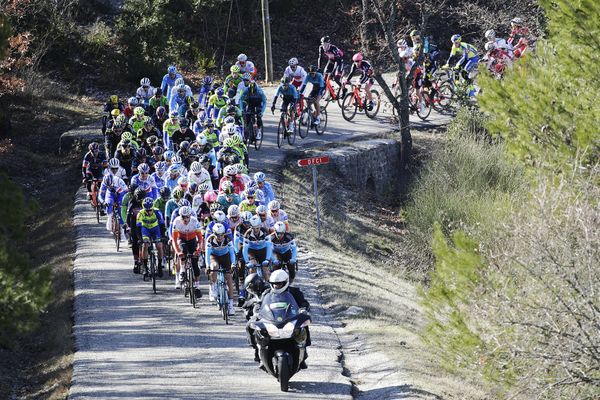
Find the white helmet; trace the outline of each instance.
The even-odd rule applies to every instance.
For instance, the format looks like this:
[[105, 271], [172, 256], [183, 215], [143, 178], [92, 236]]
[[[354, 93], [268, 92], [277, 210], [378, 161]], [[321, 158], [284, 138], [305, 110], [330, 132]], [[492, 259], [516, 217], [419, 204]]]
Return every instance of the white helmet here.
[[487, 51], [491, 51], [497, 48], [496, 43], [495, 41], [490, 41], [485, 44], [485, 50]]
[[189, 183], [189, 181], [187, 177], [185, 176], [180, 176], [177, 181], [177, 184], [181, 186], [190, 184]]
[[198, 191], [202, 193], [204, 193], [210, 190], [212, 190], [212, 185], [207, 182], [203, 182], [205, 183], [201, 183], [198, 187]]
[[403, 49], [407, 47], [407, 43], [405, 39], [399, 39], [396, 43], [397, 47]]
[[279, 210], [280, 206], [280, 202], [277, 200], [273, 200], [268, 203], [268, 208], [270, 211], [275, 210]]
[[176, 85], [178, 93], [179, 92], [183, 92], [181, 91], [185, 92], [186, 90], [185, 84], [181, 84], [177, 86]]
[[240, 216], [240, 213], [239, 206], [234, 204], [230, 206], [229, 205], [228, 211], [227, 213], [228, 217], [236, 217]]
[[242, 75], [242, 80], [252, 80], [252, 77], [250, 73], [247, 72]]
[[141, 79], [140, 84], [142, 86], [150, 86], [150, 79], [146, 77], [145, 77]]
[[256, 214], [258, 215], [263, 214], [263, 215], [267, 213], [267, 207], [263, 205], [261, 205], [256, 208]]
[[286, 226], [284, 222], [280, 221], [279, 221], [274, 224], [274, 229], [276, 233], [285, 233], [286, 231]]
[[198, 173], [202, 172], [203, 167], [202, 166], [198, 161], [193, 161], [190, 167], [190, 168], [193, 173]]
[[229, 125], [228, 124], [225, 130], [225, 133], [230, 136], [232, 136], [236, 134], [237, 132], [237, 128], [232, 124]]
[[183, 78], [179, 78], [175, 80], [174, 87], [178, 87], [180, 85], [184, 85], [185, 83], [184, 84], [184, 80]]
[[192, 212], [192, 211], [191, 207], [187, 206], [184, 206], [179, 209], [179, 215], [183, 217], [186, 217], [191, 216]]
[[289, 284], [289, 277], [287, 272], [281, 269], [275, 271], [270, 275], [269, 282], [273, 293], [278, 294], [283, 293], [288, 288]]
[[238, 61], [243, 62], [247, 61], [247, 56], [244, 54], [242, 53], [238, 55], [237, 59]]
[[233, 165], [227, 165], [223, 170], [223, 174], [226, 175], [235, 175], [236, 173], [236, 167]]
[[235, 124], [235, 118], [232, 116], [226, 116], [223, 121], [225, 125]]
[[490, 29], [485, 32], [485, 38], [491, 41], [495, 40], [496, 34], [495, 36], [495, 31], [492, 29]]
[[262, 223], [261, 218], [255, 215], [250, 220], [250, 224], [252, 228], [256, 228], [261, 227]]
[[409, 47], [406, 48], [406, 49], [400, 52], [400, 57], [412, 57], [414, 53], [413, 54], [413, 49]]
[[214, 219], [219, 223], [221, 223], [225, 221], [226, 217], [225, 213], [223, 211], [219, 210], [216, 210], [214, 214]]
[[194, 196], [192, 202], [192, 206], [196, 211], [201, 206], [204, 201], [203, 199], [203, 195], [202, 194], [198, 194]]
[[196, 142], [201, 145], [204, 146], [209, 142], [204, 134], [198, 134], [197, 139], [196, 137]]
[[182, 160], [181, 156], [177, 155], [174, 155], [171, 160], [172, 164], [182, 164]]
[[292, 57], [288, 62], [288, 63], [290, 66], [294, 66], [298, 64], [298, 59], [296, 57]]
[[521, 25], [523, 22], [522, 18], [518, 17], [516, 17], [511, 20], [511, 23], [517, 25]]
[[226, 230], [224, 225], [222, 223], [218, 223], [213, 226], [213, 233], [215, 233], [217, 235], [224, 235]]
[[120, 167], [120, 163], [119, 159], [115, 158], [111, 158], [108, 163], [109, 168], [111, 169], [118, 168]]

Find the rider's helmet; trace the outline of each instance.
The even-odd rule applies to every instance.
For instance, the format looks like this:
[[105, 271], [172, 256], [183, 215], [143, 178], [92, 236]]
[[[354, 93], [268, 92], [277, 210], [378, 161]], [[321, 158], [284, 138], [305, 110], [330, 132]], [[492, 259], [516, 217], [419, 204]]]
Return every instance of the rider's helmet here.
[[[240, 137], [239, 135], [235, 135], [231, 137], [232, 141], [234, 147], [237, 147], [241, 146], [242, 142]], [[236, 173], [239, 173], [239, 164], [237, 164]]]
[[143, 107], [139, 107], [139, 106], [134, 108], [134, 115], [138, 117], [142, 117], [144, 115], [145, 111]]
[[171, 110], [169, 113], [169, 117], [173, 119], [177, 119], [179, 115], [178, 111], [176, 110]]
[[495, 41], [490, 41], [485, 44], [485, 50], [489, 52], [495, 50], [497, 46]]
[[175, 75], [177, 72], [176, 66], [174, 65], [172, 65], [168, 67], [168, 74], [171, 75]]
[[321, 41], [321, 44], [326, 43], [331, 43], [331, 39], [330, 37], [326, 35], [327, 36], [323, 36], [320, 41]]
[[146, 77], [145, 77], [140, 80], [140, 85], [143, 87], [149, 87], [150, 85], [150, 79]]
[[268, 207], [269, 211], [273, 211], [281, 209], [280, 208], [280, 202], [277, 200], [273, 200], [268, 203]]
[[286, 231], [286, 227], [284, 222], [280, 221], [279, 221], [274, 224], [274, 229], [277, 235], [284, 234]]
[[181, 188], [175, 188], [172, 193], [173, 198], [177, 201], [178, 201], [183, 197], [185, 193], [184, 192]]
[[95, 155], [99, 152], [100, 148], [99, 144], [97, 142], [93, 142], [89, 144], [88, 149], [91, 153]]
[[177, 91], [180, 96], [183, 95], [185, 95], [186, 89], [185, 84], [181, 84], [177, 86]]
[[164, 161], [172, 162], [172, 160], [175, 155], [173, 151], [169, 150], [168, 150], [164, 152], [163, 157], [166, 160]]
[[[164, 173], [167, 169], [167, 163], [164, 161], [158, 161], [154, 166], [155, 169], [157, 173]], [[159, 175], [160, 177], [160, 174]]]
[[516, 17], [511, 20], [511, 25], [519, 26], [523, 24], [523, 22], [522, 18], [518, 17]]
[[407, 41], [404, 39], [398, 39], [398, 41], [396, 43], [397, 47], [401, 49], [405, 49], [407, 46]]
[[233, 73], [240, 73], [241, 71], [240, 67], [237, 65], [235, 64], [230, 67], [230, 72]]
[[197, 161], [195, 161], [191, 164], [190, 169], [194, 174], [198, 174], [202, 172], [202, 165]]
[[[230, 137], [225, 140], [223, 144], [225, 148], [226, 147], [231, 148], [235, 147], [235, 142], [232, 137]], [[224, 169], [227, 170], [227, 167], [231, 167], [229, 166], [228, 166]], [[229, 175], [228, 173], [227, 175]]]
[[150, 197], [145, 197], [142, 204], [144, 209], [147, 210], [151, 210], [153, 207], [154, 200]]
[[111, 158], [108, 163], [109, 169], [117, 169], [120, 167], [120, 163], [119, 159], [115, 158]]
[[144, 163], [140, 163], [138, 167], [138, 171], [141, 173], [147, 174], [150, 172], [150, 168], [148, 164]]
[[266, 285], [263, 279], [256, 273], [252, 273], [247, 276], [244, 281], [244, 286], [248, 292], [253, 294], [260, 297], [266, 288]]
[[178, 87], [180, 85], [185, 85], [184, 79], [183, 78], [179, 78], [177, 79], [176, 79], [174, 83], [174, 87]]
[[257, 182], [264, 182], [265, 180], [265, 174], [262, 172], [256, 172], [254, 175], [254, 180]]
[[251, 81], [248, 86], [248, 89], [249, 93], [254, 94], [256, 91], [256, 82], [252, 81]]
[[256, 208], [256, 214], [259, 216], [266, 216], [267, 212], [267, 207], [263, 205], [261, 205]]
[[260, 228], [262, 224], [261, 218], [255, 215], [250, 220], [250, 224], [252, 228]]
[[180, 176], [177, 181], [177, 183], [180, 187], [184, 188], [188, 186], [189, 185], [189, 181], [187, 177], [185, 176]]
[[160, 190], [160, 192], [159, 193], [161, 198], [166, 201], [170, 199], [171, 195], [171, 191], [169, 187], [167, 186], [163, 186]]
[[205, 193], [212, 189], [212, 185], [207, 182], [202, 182], [198, 187], [198, 191], [202, 193]]
[[307, 72], [310, 73], [316, 73], [318, 69], [317, 68], [317, 67], [313, 65], [309, 65], [307, 68]]
[[461, 41], [461, 35], [457, 34], [453, 34], [455, 35], [452, 35], [451, 40], [452, 43], [456, 43]]
[[[236, 171], [234, 166], [232, 165], [226, 165], [223, 170], [223, 174], [229, 177], [235, 176], [236, 175]], [[232, 183], [228, 181], [227, 181], [223, 183], [225, 184], [226, 183]]]
[[242, 53], [238, 55], [237, 60], [241, 63], [245, 63], [247, 60], [247, 56], [244, 54]]
[[146, 192], [143, 188], [137, 187], [134, 192], [134, 197], [135, 197], [137, 201], [141, 201], [145, 198], [147, 193]]
[[225, 213], [221, 210], [219, 210], [214, 212], [214, 220], [218, 223], [222, 223], [225, 221], [226, 217]]
[[126, 131], [122, 133], [121, 138], [124, 141], [131, 141], [133, 140], [133, 136], [131, 132], [127, 131]]
[[183, 117], [179, 119], [180, 130], [186, 131], [184, 130], [189, 127], [189, 120]]
[[192, 212], [192, 210], [190, 206], [184, 206], [179, 208], [179, 214], [182, 218], [191, 216]]
[[153, 121], [149, 116], [145, 116], [143, 120], [143, 126], [147, 128], [150, 128], [154, 126], [154, 122]]
[[111, 112], [111, 116], [114, 117], [118, 117], [121, 113], [119, 109], [113, 109]]
[[363, 60], [363, 56], [362, 53], [358, 52], [359, 53], [354, 54], [352, 58], [353, 61], [356, 62], [361, 62]]
[[289, 59], [288, 63], [290, 67], [297, 66], [298, 64], [298, 59], [295, 57], [293, 57]]
[[153, 142], [149, 143], [149, 145], [154, 147], [152, 147], [152, 154], [155, 156], [161, 156], [164, 154], [164, 150], [162, 146], [158, 146], [158, 145], [155, 146], [154, 145], [158, 140], [158, 138], [156, 138], [156, 142]]
[[159, 106], [156, 110], [156, 116], [160, 118], [161, 118], [165, 115], [166, 111], [166, 108], [163, 106]]
[[217, 195], [214, 191], [210, 190], [204, 194], [204, 201], [208, 203], [214, 203], [217, 199]]
[[285, 76], [281, 78], [280, 83], [283, 85], [288, 85], [290, 82], [290, 78], [287, 76]]
[[490, 29], [485, 32], [485, 38], [490, 41], [494, 41], [496, 36], [495, 31], [492, 29]]
[[178, 155], [177, 154], [173, 156], [171, 161], [172, 161], [173, 164], [182, 164], [182, 158]]
[[[221, 223], [216, 223], [213, 227], [213, 233], [218, 236], [222, 236], [224, 235], [226, 231], [225, 226]], [[221, 212], [222, 214], [222, 211]]]
[[180, 143], [180, 151], [184, 153], [188, 151], [190, 146], [190, 145], [189, 141], [185, 140]]
[[240, 213], [239, 206], [234, 204], [230, 206], [229, 206], [227, 214], [228, 218], [235, 217], [233, 218], [241, 216], [240, 215]]
[[189, 207], [191, 205], [189, 201], [187, 199], [183, 198], [181, 198], [177, 203], [178, 207], [180, 208], [188, 206]]
[[137, 106], [138, 104], [138, 99], [135, 97], [130, 97], [128, 100], [128, 104], [133, 107]]
[[248, 211], [245, 211], [241, 213], [241, 216], [242, 222], [247, 223], [249, 223], [252, 217], [253, 217], [252, 213]]
[[226, 125], [233, 125], [235, 122], [235, 117], [231, 116], [228, 116], [224, 118], [223, 123]]
[[113, 106], [117, 106], [118, 104], [118, 95], [111, 95], [108, 102], [112, 104]]
[[247, 72], [242, 75], [242, 80], [246, 81], [250, 81], [252, 78], [251, 74]]
[[270, 275], [269, 280], [270, 285], [273, 293], [278, 294], [282, 293], [288, 288], [289, 284], [289, 277], [287, 272], [281, 269], [275, 271]]
[[139, 160], [143, 160], [147, 157], [146, 150], [145, 148], [139, 148], [136, 153], [136, 159]]
[[208, 86], [212, 84], [213, 80], [213, 79], [210, 75], [206, 75], [208, 76], [205, 76], [203, 80], [204, 84], [204, 85]]
[[218, 97], [222, 97], [224, 94], [224, 89], [221, 87], [219, 87], [216, 91], [216, 93]]
[[232, 136], [236, 134], [237, 133], [237, 129], [234, 124], [230, 124], [226, 127], [225, 132], [226, 134], [230, 136]]
[[203, 134], [199, 134], [196, 139], [196, 142], [202, 146], [205, 146], [208, 142], [208, 141], [205, 135]]

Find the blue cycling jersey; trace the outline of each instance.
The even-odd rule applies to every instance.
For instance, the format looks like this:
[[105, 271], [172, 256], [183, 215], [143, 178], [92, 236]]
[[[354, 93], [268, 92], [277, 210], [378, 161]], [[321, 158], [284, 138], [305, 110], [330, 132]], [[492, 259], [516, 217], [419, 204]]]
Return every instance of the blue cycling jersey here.
[[303, 92], [307, 84], [310, 83], [313, 85], [313, 92], [318, 86], [319, 90], [319, 95], [320, 95], [324, 92], [325, 88], [325, 82], [322, 74], [318, 72], [317, 72], [313, 78], [312, 73], [308, 73], [299, 91], [301, 93]]

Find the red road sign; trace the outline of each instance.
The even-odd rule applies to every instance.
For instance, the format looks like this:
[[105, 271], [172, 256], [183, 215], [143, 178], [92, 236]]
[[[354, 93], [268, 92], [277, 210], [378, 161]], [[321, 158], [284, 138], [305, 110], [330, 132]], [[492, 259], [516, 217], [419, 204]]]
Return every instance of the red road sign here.
[[298, 160], [298, 166], [302, 167], [315, 165], [319, 165], [328, 164], [329, 162], [329, 156], [321, 156], [319, 157], [315, 157], [303, 159]]

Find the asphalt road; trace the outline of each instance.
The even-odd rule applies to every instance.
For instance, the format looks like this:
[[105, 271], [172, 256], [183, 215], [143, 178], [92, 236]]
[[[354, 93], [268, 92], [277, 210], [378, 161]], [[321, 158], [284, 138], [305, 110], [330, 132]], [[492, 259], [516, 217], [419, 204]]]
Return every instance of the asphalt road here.
[[[171, 279], [163, 278], [158, 282], [158, 294], [153, 294], [151, 285], [132, 273], [132, 255], [128, 247], [117, 253], [110, 233], [105, 230], [104, 219], [97, 225], [92, 208], [81, 190], [76, 197], [74, 220], [76, 228], [76, 257], [74, 265], [75, 299], [74, 331], [76, 344], [72, 385], [70, 391], [70, 399], [143, 398], [196, 399], [350, 399], [352, 386], [342, 372], [338, 339], [311, 286], [309, 272], [301, 267], [297, 283], [307, 294], [312, 306], [313, 324], [311, 328], [313, 344], [309, 349], [308, 368], [291, 378], [289, 394], [280, 392], [277, 380], [259, 369], [253, 359], [253, 351], [246, 343], [244, 314], [239, 310], [229, 325], [225, 325], [216, 307], [208, 302], [208, 289], [204, 278], [203, 295], [198, 308], [193, 309], [180, 292], [175, 290]], [[351, 124], [342, 119], [339, 108], [333, 104], [328, 107], [329, 119], [326, 133], [318, 138], [313, 131], [305, 140], [298, 138], [294, 147], [309, 147], [332, 141], [343, 141], [351, 138], [368, 136], [391, 129], [385, 116], [372, 120], [358, 114]], [[278, 149], [276, 143], [277, 111], [274, 117], [267, 110], [263, 148], [258, 152], [251, 151], [251, 173], [259, 169], [271, 175], [281, 163], [288, 145]], [[431, 120], [424, 124], [411, 117], [415, 128], [445, 124], [449, 118], [432, 113]], [[267, 94], [270, 102], [274, 89], [267, 88]]]

